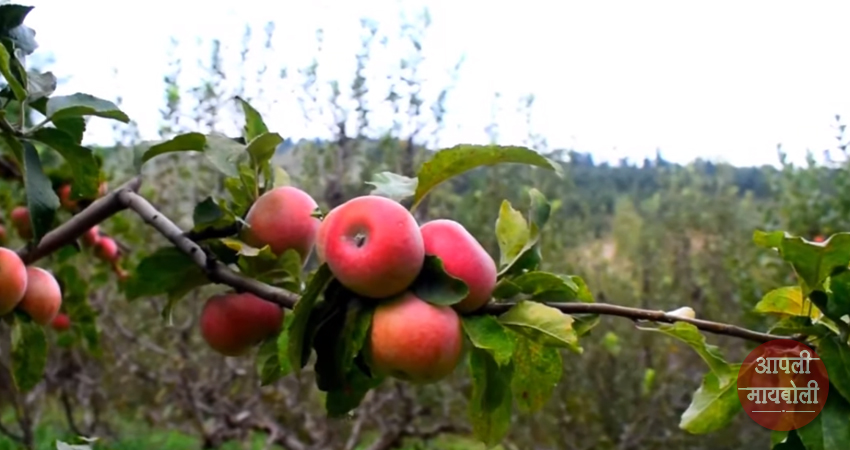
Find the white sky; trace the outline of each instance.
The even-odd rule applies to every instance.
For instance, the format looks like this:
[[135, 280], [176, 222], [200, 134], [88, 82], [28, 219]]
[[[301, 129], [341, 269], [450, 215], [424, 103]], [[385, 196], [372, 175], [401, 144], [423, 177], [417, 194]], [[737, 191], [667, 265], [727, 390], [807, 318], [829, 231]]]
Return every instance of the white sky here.
[[[850, 115], [850, 60], [847, 56], [846, 28], [850, 5], [846, 0], [801, 2], [779, 1], [574, 1], [533, 0], [494, 2], [471, 0], [256, 1], [184, 0], [134, 2], [109, 0], [35, 0], [27, 23], [36, 30], [41, 50], [51, 50], [57, 62], [49, 68], [60, 77], [71, 76], [59, 93], [85, 92], [113, 100], [120, 90], [124, 110], [139, 123], [144, 138], [156, 138], [171, 35], [186, 45], [180, 52], [189, 59], [206, 58], [209, 51], [193, 48], [195, 37], [220, 38], [234, 56], [239, 50], [245, 23], [255, 24], [258, 36], [267, 20], [276, 21], [275, 54], [263, 57], [271, 64], [288, 64], [290, 75], [313, 56], [315, 28], [324, 27], [326, 47], [321, 67], [325, 76], [349, 84], [359, 41], [359, 17], [368, 16], [383, 24], [397, 21], [401, 10], [429, 5], [433, 23], [424, 46], [426, 88], [437, 89], [448, 81], [446, 73], [464, 52], [466, 58], [456, 87], [450, 95], [449, 112], [440, 144], [446, 146], [462, 142], [485, 143], [494, 92], [501, 91], [505, 113], [500, 116], [500, 143], [520, 143], [526, 134], [523, 117], [513, 113], [521, 95], [535, 93], [534, 127], [552, 146], [592, 152], [598, 160], [640, 159], [660, 149], [665, 158], [684, 163], [701, 156], [743, 165], [776, 163], [776, 143], [781, 143], [793, 161], [800, 161], [809, 148], [820, 158], [823, 150], [835, 147], [834, 114]], [[257, 104], [272, 129], [295, 138], [324, 132], [323, 125], [307, 126], [296, 105], [282, 92], [275, 103]], [[107, 120], [90, 124], [89, 143], [108, 143], [113, 135]], [[269, 89], [286, 92], [285, 83], [272, 75], [265, 84]], [[239, 67], [233, 57], [224, 72], [237, 73]], [[383, 63], [396, 63], [399, 54]]]

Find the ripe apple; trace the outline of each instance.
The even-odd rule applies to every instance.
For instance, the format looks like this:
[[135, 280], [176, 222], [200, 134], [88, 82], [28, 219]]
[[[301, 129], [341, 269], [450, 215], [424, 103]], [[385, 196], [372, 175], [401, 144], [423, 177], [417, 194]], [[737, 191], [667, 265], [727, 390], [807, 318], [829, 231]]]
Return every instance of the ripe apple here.
[[45, 326], [51, 323], [58, 313], [60, 309], [62, 301], [62, 295], [60, 287], [53, 275], [43, 269], [38, 267], [31, 266], [27, 268], [28, 283], [26, 291], [21, 301], [18, 305], [19, 309], [25, 312], [32, 318], [34, 322], [40, 325]]
[[97, 242], [94, 248], [95, 254], [97, 257], [107, 262], [115, 262], [119, 256], [118, 247], [114, 239], [107, 236], [102, 236]]
[[460, 313], [470, 313], [480, 308], [490, 300], [497, 281], [497, 266], [492, 258], [478, 241], [459, 223], [452, 220], [441, 219], [428, 222], [421, 227], [421, 231], [424, 243], [426, 255], [438, 256], [443, 261], [444, 269], [448, 274], [465, 282], [469, 289], [469, 294], [460, 302], [452, 306]]
[[0, 316], [4, 315], [12, 311], [21, 301], [27, 289], [28, 281], [27, 270], [25, 265], [16, 252], [6, 248], [0, 248]]
[[54, 319], [51, 324], [52, 328], [58, 331], [65, 331], [69, 329], [71, 325], [69, 317], [63, 313], [59, 313]]
[[228, 293], [214, 296], [207, 300], [202, 310], [200, 321], [201, 332], [204, 339], [211, 348], [220, 353], [227, 356], [240, 356], [247, 352], [250, 348], [278, 331], [283, 324], [284, 311], [278, 306], [249, 293]]
[[100, 239], [99, 227], [96, 225], [85, 232], [82, 236], [82, 240], [84, 245], [89, 246], [93, 246], [97, 245]]
[[10, 217], [12, 223], [20, 237], [25, 240], [29, 240], [33, 238], [32, 227], [27, 207], [19, 206], [12, 210]]
[[380, 373], [416, 384], [424, 384], [436, 382], [453, 372], [461, 357], [463, 338], [461, 321], [456, 311], [450, 307], [430, 304], [419, 298], [409, 290], [399, 296], [378, 305], [374, 313], [367, 351], [368, 357], [373, 369]]
[[332, 273], [345, 287], [362, 296], [378, 299], [392, 297], [405, 291], [418, 276], [424, 264], [425, 251], [422, 234], [413, 215], [399, 203], [385, 197], [368, 195], [355, 198], [331, 210], [322, 222], [317, 239], [317, 256], [327, 263]]
[[318, 218], [311, 215], [318, 206], [315, 200], [307, 193], [297, 188], [289, 186], [284, 186], [270, 190], [259, 197], [250, 208], [245, 219], [248, 227], [244, 228], [241, 234], [242, 239], [248, 244], [255, 247], [261, 247], [268, 245], [273, 253], [280, 255], [289, 249], [294, 249], [301, 257], [302, 262], [306, 261], [314, 245], [320, 222]]
[[0, 225], [0, 245], [6, 244], [5, 243], [7, 239], [7, 234], [6, 230], [4, 226]]
[[814, 237], [814, 242], [816, 242], [820, 243], [825, 241], [825, 237], [822, 235], [818, 235]]
[[76, 200], [71, 200], [71, 190], [72, 188], [70, 184], [64, 184], [59, 187], [57, 191], [61, 206], [66, 209], [72, 211], [76, 209], [78, 204]]

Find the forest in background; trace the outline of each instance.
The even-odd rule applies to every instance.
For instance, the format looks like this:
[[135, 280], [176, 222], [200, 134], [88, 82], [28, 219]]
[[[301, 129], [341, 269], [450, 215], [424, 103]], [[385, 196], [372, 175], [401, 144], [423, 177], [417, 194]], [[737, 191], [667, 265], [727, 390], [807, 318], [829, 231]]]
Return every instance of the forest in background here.
[[[600, 302], [667, 310], [690, 305], [698, 317], [766, 330], [764, 315], [753, 310], [762, 295], [780, 284], [793, 282], [786, 263], [752, 243], [753, 231], [782, 229], [811, 238], [850, 229], [850, 202], [844, 194], [850, 186], [846, 161], [797, 167], [785, 162], [779, 150], [780, 167], [741, 168], [699, 160], [688, 165], [673, 164], [660, 157], [640, 163], [600, 164], [581, 151], [549, 148], [530, 122], [527, 144], [563, 164], [565, 177], [522, 165], [478, 168], [439, 187], [417, 211], [419, 221], [450, 216], [468, 228], [494, 257], [499, 252], [493, 227], [503, 198], [516, 205], [528, 205], [527, 186], [541, 190], [555, 205], [543, 247], [545, 269], [581, 275]], [[377, 449], [483, 449], [470, 439], [464, 410], [470, 381], [460, 373], [447, 383], [419, 388], [391, 382], [374, 392], [346, 420], [324, 418], [320, 393], [306, 380], [289, 377], [259, 389], [253, 358], [227, 359], [207, 349], [198, 332], [197, 319], [204, 297], [222, 289], [210, 286], [175, 305], [163, 328], [164, 297], [127, 300], [110, 267], [91, 267], [90, 298], [102, 336], [97, 357], [78, 348], [52, 347], [46, 382], [20, 399], [0, 386], [1, 423], [32, 428], [40, 449], [54, 448], [51, 439], [76, 436], [99, 436], [103, 449], [266, 448], [300, 448], [285, 437], [321, 443], [314, 448]], [[370, 180], [384, 170], [410, 175], [436, 145], [451, 87], [428, 86], [416, 76], [428, 20], [423, 14], [399, 30], [381, 30], [374, 22], [363, 20], [363, 50], [352, 57], [358, 68], [349, 80], [321, 81], [319, 63], [296, 69], [267, 68], [257, 73], [222, 74], [220, 43], [213, 41], [204, 79], [185, 82], [179, 75], [182, 61], [174, 61], [172, 73], [165, 74], [161, 138], [187, 131], [215, 132], [238, 107], [232, 98], [239, 94], [262, 110], [266, 93], [259, 87], [279, 84], [293, 88], [308, 120], [326, 121], [331, 138], [293, 142], [276, 154], [274, 162], [326, 209], [371, 190]], [[702, 376], [704, 363], [683, 344], [651, 333], [639, 333], [627, 319], [607, 317], [583, 342], [584, 354], [564, 356], [564, 373], [553, 398], [541, 412], [516, 416], [504, 449], [675, 449], [766, 448], [770, 433], [741, 414], [729, 428], [707, 436], [691, 436], [677, 426]], [[192, 227], [191, 208], [208, 196], [226, 192], [219, 175], [199, 155], [173, 154], [146, 166], [144, 176], [157, 184], [141, 188], [148, 199], [185, 229]], [[121, 238], [123, 266], [131, 268], [165, 241], [140, 232], [144, 224], [127, 214], [106, 221], [101, 229]], [[132, 126], [115, 129], [118, 146], [97, 149], [114, 187], [129, 179], [141, 141]], [[379, 50], [385, 41], [405, 43], [410, 50], [393, 73], [378, 74], [393, 80], [390, 92], [373, 93], [365, 74], [373, 51]], [[741, 360], [754, 345], [722, 336], [708, 336], [732, 360]], [[368, 122], [374, 109], [391, 109], [394, 125], [378, 131]], [[3, 188], [0, 201], [6, 214], [23, 199]], [[837, 116], [835, 155], [843, 156], [846, 149], [841, 118]], [[0, 450], [18, 448], [4, 428], [0, 428]], [[261, 61], [273, 50], [268, 46], [242, 52]], [[534, 98], [517, 99], [520, 109], [530, 113]], [[494, 141], [498, 140], [498, 122], [487, 129]]]

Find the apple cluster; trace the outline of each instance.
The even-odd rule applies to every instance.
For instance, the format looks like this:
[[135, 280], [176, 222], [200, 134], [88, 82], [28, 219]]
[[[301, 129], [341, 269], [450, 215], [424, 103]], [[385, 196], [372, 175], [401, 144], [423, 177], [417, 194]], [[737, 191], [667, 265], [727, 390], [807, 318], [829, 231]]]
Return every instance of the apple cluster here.
[[25, 313], [36, 323], [43, 326], [49, 325], [57, 317], [62, 301], [62, 296], [60, 286], [52, 274], [41, 268], [33, 266], [26, 266], [17, 253], [7, 248], [0, 247], [0, 316], [5, 316], [17, 309]]
[[[475, 312], [489, 301], [497, 281], [497, 264], [476, 239], [459, 222], [443, 219], [430, 221], [420, 226], [414, 216], [398, 202], [382, 196], [367, 195], [354, 198], [334, 208], [321, 220], [313, 214], [319, 205], [306, 192], [294, 187], [286, 186], [273, 189], [260, 196], [248, 211], [240, 237], [245, 243], [257, 247], [267, 246], [277, 255], [294, 248], [305, 262], [314, 247], [319, 261], [325, 264], [339, 283], [364, 300], [374, 302], [375, 308], [365, 352], [372, 368], [382, 374], [415, 383], [431, 383], [446, 377], [455, 369], [462, 355], [463, 334], [460, 315]], [[203, 337], [212, 348], [225, 355], [234, 356], [244, 354], [251, 346], [279, 331], [283, 321], [283, 311], [277, 306], [248, 293], [212, 296], [203, 307], [200, 324]], [[432, 304], [418, 297], [411, 288], [425, 267], [426, 255], [440, 257], [447, 274], [465, 282], [469, 294], [459, 302], [450, 306]]]

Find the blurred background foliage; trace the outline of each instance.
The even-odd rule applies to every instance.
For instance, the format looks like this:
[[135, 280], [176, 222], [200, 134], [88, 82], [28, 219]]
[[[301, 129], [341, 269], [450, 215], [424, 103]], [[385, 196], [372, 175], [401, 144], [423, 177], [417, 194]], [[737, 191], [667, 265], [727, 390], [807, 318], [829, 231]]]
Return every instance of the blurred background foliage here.
[[[850, 198], [843, 122], [836, 116], [836, 145], [828, 165], [791, 166], [777, 148], [778, 166], [738, 167], [702, 160], [686, 165], [669, 163], [661, 154], [641, 162], [595, 163], [592, 155], [572, 149], [553, 149], [533, 129], [530, 117], [535, 98], [507, 99], [495, 94], [494, 104], [515, 103], [529, 118], [527, 144], [564, 165], [564, 179], [531, 167], [501, 166], [474, 170], [438, 188], [418, 210], [419, 219], [452, 218], [466, 226], [494, 256], [499, 255], [493, 229], [502, 198], [525, 209], [530, 186], [539, 189], [556, 205], [543, 246], [546, 270], [582, 275], [599, 301], [664, 310], [690, 305], [700, 317], [764, 330], [767, 323], [751, 309], [766, 291], [792, 281], [790, 268], [751, 243], [754, 229], [783, 229], [810, 238], [850, 229]], [[470, 439], [464, 411], [470, 387], [462, 368], [447, 382], [418, 388], [390, 382], [370, 395], [356, 412], [344, 420], [325, 419], [319, 393], [310, 387], [309, 371], [301, 381], [292, 376], [260, 389], [253, 358], [223, 358], [204, 346], [196, 322], [204, 298], [222, 287], [206, 288], [185, 298], [165, 322], [160, 314], [168, 299], [149, 298], [127, 301], [111, 268], [83, 255], [57, 255], [44, 263], [49, 266], [65, 258], [80, 258], [79, 271], [102, 337], [91, 348], [75, 345], [84, 334], [77, 323], [68, 334], [49, 333], [53, 344], [46, 381], [23, 397], [10, 390], [8, 372], [0, 373], [0, 450], [19, 448], [14, 436], [38, 449], [55, 448], [54, 439], [74, 440], [75, 436], [99, 437], [95, 449], [270, 448], [315, 449], [483, 449]], [[306, 119], [328, 124], [330, 139], [285, 141], [273, 160], [288, 172], [292, 183], [310, 192], [325, 210], [371, 190], [365, 181], [384, 170], [410, 175], [436, 146], [452, 86], [435, 86], [417, 76], [422, 53], [421, 36], [428, 32], [428, 15], [411, 18], [401, 30], [383, 30], [373, 21], [363, 20], [362, 47], [350, 78], [325, 82], [317, 62], [304, 67], [263, 67], [255, 73], [223, 73], [221, 42], [211, 41], [202, 79], [185, 80], [180, 71], [190, 63], [176, 59], [164, 77], [160, 135], [164, 139], [186, 131], [216, 132], [242, 125], [234, 95], [243, 96], [263, 113], [273, 105], [272, 91], [282, 86], [294, 88]], [[504, 449], [707, 450], [768, 447], [770, 434], [741, 413], [729, 428], [706, 436], [692, 436], [678, 429], [679, 419], [706, 370], [701, 360], [684, 345], [653, 333], [639, 333], [627, 319], [605, 318], [582, 342], [584, 354], [564, 354], [564, 376], [547, 408], [532, 415], [517, 414]], [[146, 165], [143, 194], [184, 229], [191, 228], [193, 206], [207, 197], [226, 194], [219, 177], [198, 154], [170, 154]], [[133, 216], [121, 213], [101, 226], [126, 247], [122, 263], [127, 270], [166, 241]], [[141, 142], [132, 124], [115, 128], [116, 146], [97, 149], [113, 188], [132, 176], [133, 148]], [[371, 55], [389, 42], [410, 47], [394, 71], [368, 76]], [[708, 336], [732, 360], [741, 360], [754, 345], [736, 339]], [[246, 29], [246, 35], [266, 33], [265, 48], [243, 48], [242, 57], [268, 62], [273, 23], [261, 30]], [[0, 180], [2, 218], [23, 199], [19, 187]], [[376, 76], [392, 80], [390, 92], [373, 92], [369, 81]], [[379, 130], [369, 122], [374, 113], [389, 114], [392, 127]], [[486, 129], [494, 141], [498, 138], [498, 122]], [[321, 47], [321, 30], [311, 37]]]

